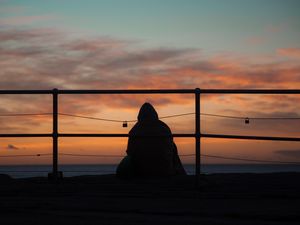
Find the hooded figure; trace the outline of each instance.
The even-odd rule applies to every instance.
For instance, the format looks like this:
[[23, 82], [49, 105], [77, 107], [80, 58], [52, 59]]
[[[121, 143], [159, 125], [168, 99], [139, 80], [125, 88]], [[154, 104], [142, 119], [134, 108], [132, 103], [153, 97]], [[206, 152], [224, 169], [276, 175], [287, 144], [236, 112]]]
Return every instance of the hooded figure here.
[[163, 122], [159, 120], [157, 112], [150, 103], [144, 103], [139, 112], [138, 117], [138, 121], [130, 131], [127, 150], [127, 154], [130, 159], [131, 168], [133, 175], [140, 176], [159, 176], [182, 175], [186, 174], [180, 160], [177, 152], [177, 148], [174, 142], [170, 128]]

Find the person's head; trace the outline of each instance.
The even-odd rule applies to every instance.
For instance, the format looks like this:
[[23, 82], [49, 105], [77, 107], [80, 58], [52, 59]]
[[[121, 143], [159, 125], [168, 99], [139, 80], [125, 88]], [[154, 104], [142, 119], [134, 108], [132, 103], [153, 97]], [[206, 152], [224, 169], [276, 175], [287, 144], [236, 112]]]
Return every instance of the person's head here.
[[152, 105], [149, 103], [147, 102], [143, 104], [139, 111], [138, 117], [138, 121], [140, 122], [143, 121], [150, 121], [159, 120], [158, 115], [156, 111]]

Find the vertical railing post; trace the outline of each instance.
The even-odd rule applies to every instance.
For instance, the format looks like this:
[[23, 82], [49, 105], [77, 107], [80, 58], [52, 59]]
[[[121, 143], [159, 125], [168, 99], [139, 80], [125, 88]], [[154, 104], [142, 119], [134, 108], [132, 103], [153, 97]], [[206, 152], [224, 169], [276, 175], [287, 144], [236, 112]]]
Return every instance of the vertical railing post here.
[[57, 180], [58, 176], [58, 89], [53, 89], [53, 94], [52, 92], [53, 98], [53, 129], [52, 133], [53, 145], [53, 164], [52, 175], [54, 180]]
[[200, 147], [201, 143], [200, 142], [201, 138], [200, 123], [200, 96], [201, 90], [198, 88], [196, 88], [195, 91], [195, 146], [196, 154], [195, 158], [196, 164], [195, 171], [196, 183], [196, 187], [200, 186], [199, 185], [199, 182], [201, 170], [201, 160]]

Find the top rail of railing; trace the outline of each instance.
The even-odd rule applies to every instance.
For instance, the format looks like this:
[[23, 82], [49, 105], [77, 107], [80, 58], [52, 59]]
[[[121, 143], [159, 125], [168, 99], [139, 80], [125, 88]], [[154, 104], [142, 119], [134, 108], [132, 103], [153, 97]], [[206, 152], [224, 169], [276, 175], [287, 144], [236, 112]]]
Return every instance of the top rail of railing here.
[[94, 90], [89, 89], [83, 90], [62, 90], [58, 89], [44, 90], [0, 90], [0, 94], [50, 94], [54, 93], [61, 94], [193, 94], [197, 92], [201, 94], [300, 94], [300, 89], [201, 89], [195, 88], [197, 89], [135, 89], [127, 90], [129, 89], [98, 90], [94, 89]]

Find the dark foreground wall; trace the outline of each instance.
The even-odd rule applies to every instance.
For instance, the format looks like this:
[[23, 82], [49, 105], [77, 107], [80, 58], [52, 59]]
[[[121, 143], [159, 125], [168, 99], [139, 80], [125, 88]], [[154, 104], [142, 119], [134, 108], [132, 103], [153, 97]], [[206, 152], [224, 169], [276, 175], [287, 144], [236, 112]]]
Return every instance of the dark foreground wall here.
[[96, 176], [87, 176], [67, 178], [57, 184], [48, 182], [46, 178], [19, 179], [15, 180], [0, 175], [0, 224], [7, 224], [146, 224], [170, 224], [174, 225], [183, 224], [300, 224], [300, 173], [276, 173], [274, 174], [222, 174], [206, 175], [201, 178], [200, 186], [197, 190], [194, 185], [194, 177], [190, 176], [164, 179], [152, 179], [146, 180], [140, 179], [128, 181], [116, 179], [114, 175]]

